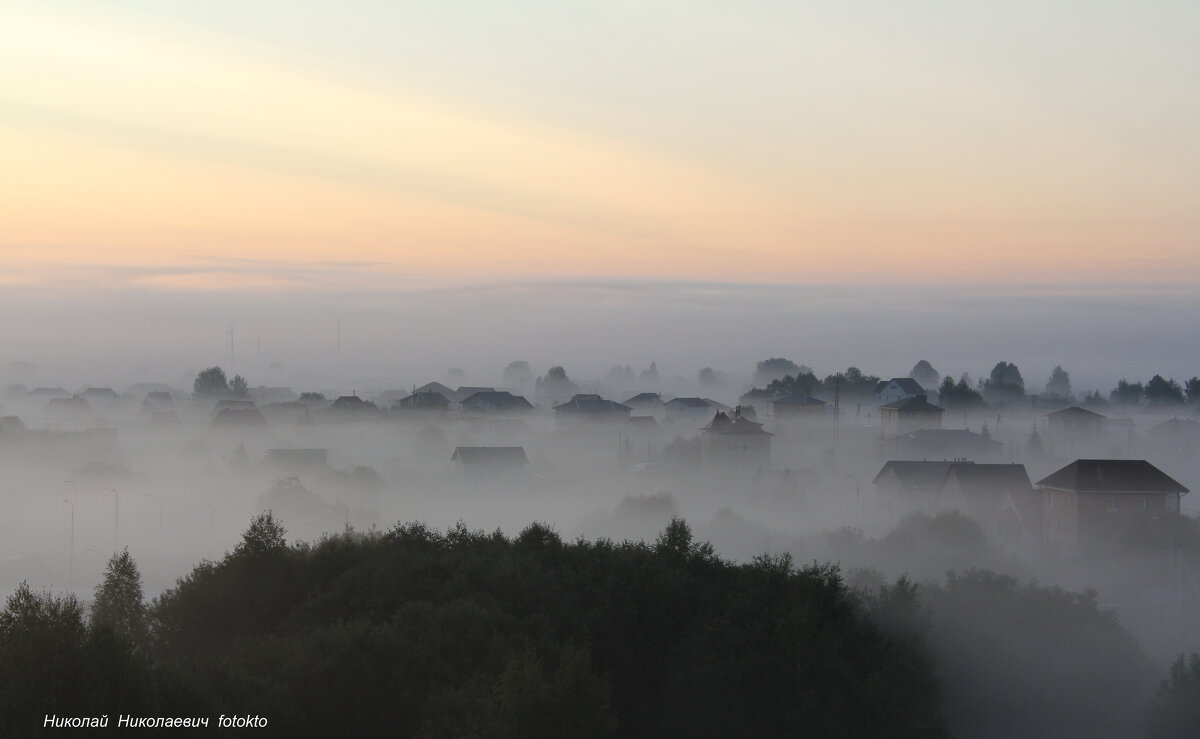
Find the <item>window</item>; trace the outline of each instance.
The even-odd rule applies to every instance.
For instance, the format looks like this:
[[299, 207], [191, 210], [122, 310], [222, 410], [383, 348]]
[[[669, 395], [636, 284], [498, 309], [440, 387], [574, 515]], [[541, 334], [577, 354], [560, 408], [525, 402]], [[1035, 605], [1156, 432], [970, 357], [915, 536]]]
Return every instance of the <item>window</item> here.
[[1173, 513], [1177, 513], [1179, 509], [1179, 496], [1176, 494], [1170, 494], [1165, 497], [1165, 508], [1167, 512]]
[[1111, 512], [1117, 512], [1119, 509], [1117, 496], [1113, 495], [1109, 499], [1109, 505], [1108, 510]]

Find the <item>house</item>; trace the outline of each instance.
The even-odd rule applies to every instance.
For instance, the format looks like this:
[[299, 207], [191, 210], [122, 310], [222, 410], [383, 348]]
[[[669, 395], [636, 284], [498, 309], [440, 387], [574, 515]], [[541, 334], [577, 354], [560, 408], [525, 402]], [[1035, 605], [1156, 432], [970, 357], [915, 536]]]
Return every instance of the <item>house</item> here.
[[956, 462], [949, 467], [940, 492], [940, 503], [942, 507], [958, 509], [981, 524], [988, 534], [1000, 540], [1040, 539], [1042, 531], [1042, 510], [1041, 495], [1033, 486], [1024, 465], [1014, 463], [996, 464]]
[[499, 474], [520, 472], [529, 462], [523, 447], [517, 446], [458, 446], [452, 454], [451, 459], [464, 472], [473, 475], [485, 476]]
[[772, 401], [772, 409], [774, 417], [779, 420], [791, 418], [819, 418], [825, 415], [827, 406], [826, 402], [811, 396], [803, 395], [790, 395]]
[[1200, 440], [1200, 424], [1196, 420], [1172, 418], [1147, 429], [1146, 434], [1149, 438], [1159, 442], [1192, 443]]
[[651, 392], [642, 392], [626, 400], [623, 404], [631, 408], [640, 415], [647, 416], [651, 416], [660, 411], [663, 407], [663, 402], [659, 393]]
[[915, 380], [909, 377], [895, 378], [877, 383], [874, 390], [876, 401], [882, 404], [894, 403], [909, 398], [926, 395], [926, 390]]
[[215, 419], [218, 414], [225, 410], [250, 410], [257, 409], [257, 404], [250, 400], [236, 399], [230, 399], [226, 398], [217, 401], [210, 411], [210, 417]]
[[413, 389], [413, 393], [431, 392], [440, 393], [449, 400], [453, 400], [455, 391], [442, 383], [434, 381]]
[[379, 408], [372, 402], [353, 394], [340, 396], [333, 401], [329, 406], [320, 413], [321, 418], [340, 421], [366, 421], [377, 418], [380, 414]]
[[1188, 489], [1147, 461], [1126, 459], [1079, 459], [1039, 481], [1036, 485], [1043, 490], [1043, 531], [1046, 542], [1067, 549], [1115, 543], [1136, 529], [1153, 532], [1155, 525], [1179, 513], [1179, 496], [1188, 493]]
[[1075, 406], [1070, 407], [1046, 414], [1048, 432], [1065, 436], [1081, 434], [1096, 434], [1100, 433], [1107, 419], [1104, 415]]
[[91, 404], [84, 397], [76, 395], [65, 397], [52, 397], [47, 401], [44, 412], [47, 418], [58, 420], [79, 420], [93, 418], [94, 414]]
[[570, 401], [554, 407], [556, 418], [556, 424], [563, 428], [577, 427], [608, 422], [622, 422], [630, 417], [633, 408], [614, 401], [607, 400], [596, 394], [575, 394]]
[[429, 391], [417, 391], [396, 401], [391, 407], [392, 412], [405, 413], [412, 413], [416, 412], [440, 414], [446, 413], [450, 407], [450, 401], [447, 396], [439, 392]]
[[769, 467], [772, 434], [763, 430], [763, 425], [748, 419], [736, 411], [731, 416], [722, 411], [717, 411], [710, 422], [702, 429], [700, 450], [701, 466], [711, 469], [743, 469], [756, 470]]
[[120, 397], [111, 387], [87, 387], [80, 395], [89, 401], [93, 406], [99, 405], [104, 406], [116, 400]]
[[259, 409], [251, 403], [251, 408], [241, 408], [227, 407], [217, 412], [211, 424], [216, 427], [237, 427], [241, 428], [256, 427], [266, 427], [268, 423], [265, 417]]
[[1031, 484], [1024, 465], [979, 463], [961, 459], [952, 461], [887, 461], [874, 480], [880, 506], [905, 512], [913, 510], [931, 511], [957, 509], [980, 523], [989, 534], [1001, 539], [1036, 538], [1041, 533], [1041, 506], [1039, 494]]
[[887, 508], [899, 507], [904, 510], [931, 510], [937, 507], [942, 487], [950, 468], [956, 462], [946, 461], [919, 461], [893, 460], [885, 463], [872, 482], [876, 486], [877, 500], [881, 506]]
[[922, 429], [940, 429], [944, 409], [928, 402], [926, 394], [920, 394], [884, 404], [879, 408], [882, 433], [896, 435]]
[[663, 404], [666, 421], [671, 422], [687, 422], [692, 423], [707, 419], [715, 412], [727, 413], [731, 410], [729, 407], [707, 398], [691, 397], [677, 397]]
[[970, 459], [988, 459], [1000, 453], [1004, 445], [987, 436], [964, 429], [921, 429], [886, 439], [885, 445], [891, 453], [911, 458]]
[[533, 410], [533, 406], [525, 397], [506, 391], [484, 390], [473, 393], [460, 401], [460, 410], [464, 413], [468, 413], [497, 416], [504, 415], [516, 415], [525, 414]]
[[492, 392], [496, 389], [492, 387], [476, 386], [461, 386], [447, 396], [452, 404], [459, 404], [465, 399], [477, 393], [486, 392]]

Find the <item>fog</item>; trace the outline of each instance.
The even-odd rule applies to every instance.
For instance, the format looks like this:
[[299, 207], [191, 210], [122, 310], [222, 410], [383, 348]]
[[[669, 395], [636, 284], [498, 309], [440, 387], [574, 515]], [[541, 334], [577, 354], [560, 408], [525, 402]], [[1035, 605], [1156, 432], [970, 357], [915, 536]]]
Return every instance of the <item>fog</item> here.
[[[475, 291], [424, 289], [397, 297], [320, 295], [277, 302], [243, 295], [171, 297], [123, 293], [91, 305], [5, 293], [3, 424], [0, 428], [0, 592], [21, 584], [90, 597], [112, 552], [127, 547], [141, 567], [147, 598], [159, 594], [201, 561], [218, 559], [236, 546], [254, 513], [272, 509], [296, 541], [344, 531], [384, 531], [405, 520], [515, 534], [534, 521], [546, 522], [566, 539], [653, 539], [678, 515], [723, 557], [746, 562], [764, 553], [789, 554], [798, 562], [834, 562], [864, 598], [902, 575], [917, 583], [929, 609], [951, 730], [963, 736], [1031, 735], [1031, 716], [1047, 737], [1084, 729], [1118, 737], [1135, 728], [1156, 681], [1177, 653], [1200, 650], [1200, 553], [1194, 534], [1200, 499], [1183, 494], [1174, 539], [1140, 531], [1071, 552], [1046, 545], [1040, 491], [1012, 502], [1019, 525], [970, 497], [913, 500], [875, 481], [890, 460], [1022, 464], [1032, 484], [1078, 459], [1145, 459], [1190, 490], [1200, 488], [1196, 405], [1097, 405], [1106, 422], [1089, 430], [1054, 428], [1046, 414], [1077, 404], [1094, 387], [1106, 397], [1119, 378], [1190, 377], [1199, 361], [1175, 328], [1196, 313], [1195, 298], [1128, 296], [1118, 309], [1090, 294], [939, 293], [882, 310], [884, 290], [583, 283], [485, 286]], [[786, 355], [824, 377], [854, 365], [887, 381], [927, 357], [945, 376], [983, 378], [1000, 358], [1020, 365], [1027, 394], [989, 404], [948, 406], [939, 428], [969, 430], [991, 442], [975, 448], [896, 441], [916, 428], [887, 428], [874, 392], [822, 385], [812, 393], [827, 404], [812, 413], [787, 415], [750, 390], [767, 385], [758, 361]], [[641, 393], [705, 400], [700, 408], [652, 403], [609, 415], [553, 409], [584, 393], [623, 403]], [[737, 419], [743, 413], [756, 442], [732, 453], [708, 446], [715, 418]], [[460, 386], [510, 391], [529, 400], [532, 409], [466, 408]], [[196, 393], [197, 372], [215, 364], [246, 378], [246, 392]], [[1078, 592], [1079, 633], [1062, 621], [1038, 587]], [[1051, 368], [1060, 364], [1070, 371], [1075, 400], [1038, 395]], [[447, 406], [404, 407], [403, 400], [427, 382], [445, 385]], [[463, 448], [521, 447], [521, 460], [470, 460]], [[1021, 670], [1041, 675], [1039, 701], [1030, 705], [1019, 684]], [[37, 307], [19, 327], [13, 306], [27, 298]], [[954, 579], [981, 568], [1012, 581]], [[1014, 718], [997, 706], [1005, 700], [1027, 703]]]

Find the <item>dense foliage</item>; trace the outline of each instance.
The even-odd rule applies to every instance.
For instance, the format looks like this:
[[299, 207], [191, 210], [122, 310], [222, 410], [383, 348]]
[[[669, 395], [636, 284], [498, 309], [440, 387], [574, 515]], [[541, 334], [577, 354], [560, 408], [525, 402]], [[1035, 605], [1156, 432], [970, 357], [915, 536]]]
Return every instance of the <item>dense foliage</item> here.
[[[154, 711], [161, 715], [257, 714], [271, 717], [269, 734], [292, 736], [564, 737], [639, 736], [942, 736], [932, 665], [916, 641], [887, 636], [868, 618], [833, 566], [794, 567], [789, 558], [764, 557], [744, 566], [723, 561], [675, 518], [655, 543], [564, 542], [547, 526], [534, 524], [514, 538], [456, 527], [442, 534], [418, 524], [401, 525], [385, 534], [342, 534], [311, 545], [287, 545], [280, 523], [266, 513], [253, 521], [241, 544], [220, 562], [201, 564], [153, 603], [146, 616], [151, 643], [147, 659], [126, 632], [84, 624], [78, 602], [22, 591], [12, 597], [0, 621], [0, 667], [4, 674], [1, 734], [21, 735], [48, 710]], [[128, 675], [107, 682], [125, 692], [82, 699], [71, 691], [96, 690], [86, 674], [99, 663], [88, 650], [120, 646]], [[114, 573], [114, 599], [129, 590], [123, 561]], [[37, 669], [28, 671], [33, 651], [39, 654]], [[119, 607], [118, 624], [132, 611]]]

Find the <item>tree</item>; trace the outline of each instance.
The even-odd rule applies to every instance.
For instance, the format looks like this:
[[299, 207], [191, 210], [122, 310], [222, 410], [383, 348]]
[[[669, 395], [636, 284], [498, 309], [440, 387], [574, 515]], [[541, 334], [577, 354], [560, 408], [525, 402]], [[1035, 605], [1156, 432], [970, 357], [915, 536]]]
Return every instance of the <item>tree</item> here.
[[276, 520], [272, 511], [268, 510], [253, 517], [249, 526], [243, 535], [243, 539], [235, 549], [235, 555], [259, 555], [286, 550], [287, 545], [285, 538], [286, 530], [281, 523]]
[[1145, 385], [1144, 393], [1147, 400], [1151, 405], [1174, 405], [1184, 403], [1184, 390], [1174, 379], [1166, 379], [1157, 374]]
[[229, 387], [230, 393], [233, 397], [244, 398], [248, 396], [248, 383], [240, 374], [236, 374], [229, 383]]
[[1043, 444], [1035, 424], [1027, 441], [1026, 448], [1026, 453], [1032, 456], [1037, 456], [1041, 454], [1043, 450]]
[[640, 373], [639, 378], [640, 381], [653, 384], [659, 382], [659, 376], [656, 363], [652, 361], [648, 368]]
[[194, 395], [201, 398], [211, 398], [223, 396], [229, 392], [229, 388], [224, 370], [218, 366], [214, 366], [200, 372], [195, 379], [193, 386]]
[[141, 578], [136, 564], [126, 548], [109, 558], [103, 581], [95, 588], [95, 598], [91, 611], [92, 626], [106, 626], [135, 645], [145, 646], [147, 633]]
[[753, 378], [755, 385], [764, 386], [775, 380], [780, 379], [788, 375], [794, 376], [808, 372], [812, 372], [810, 368], [795, 363], [788, 359], [780, 357], [775, 357], [757, 362]]
[[529, 362], [520, 360], [511, 362], [503, 371], [502, 376], [502, 382], [507, 386], [515, 388], [524, 388], [528, 386], [533, 382], [534, 378]]
[[988, 379], [984, 384], [984, 391], [991, 400], [999, 401], [1018, 400], [1024, 396], [1024, 382], [1018, 367], [1014, 364], [1004, 361], [1000, 361], [993, 368]]
[[1162, 681], [1155, 699], [1147, 710], [1146, 721], [1147, 735], [1153, 739], [1182, 739], [1194, 737], [1200, 724], [1200, 654], [1193, 653], [1185, 657], [1180, 655], [1169, 669], [1168, 679]]
[[1070, 374], [1059, 365], [1055, 365], [1046, 384], [1046, 394], [1052, 398], [1069, 399], [1071, 396]]
[[1116, 388], [1110, 392], [1109, 400], [1122, 406], [1129, 405], [1139, 405], [1145, 394], [1145, 389], [1142, 383], [1130, 383], [1126, 379], [1122, 378], [1118, 383]]
[[698, 374], [698, 380], [699, 384], [705, 387], [712, 387], [718, 385], [720, 382], [718, 375], [711, 367], [703, 367]]
[[538, 395], [553, 402], [565, 401], [579, 389], [570, 379], [562, 366], [553, 366], [547, 372], [545, 376], [537, 379], [535, 385]]
[[778, 398], [793, 395], [809, 396], [814, 394], [822, 384], [810, 371], [793, 376], [789, 376], [773, 381], [765, 388], [767, 396], [771, 398]]
[[959, 408], [974, 407], [983, 405], [983, 399], [981, 394], [971, 386], [971, 381], [968, 374], [964, 373], [956, 384], [949, 375], [945, 377], [942, 384], [939, 388], [939, 402], [948, 408]]
[[922, 359], [911, 370], [909, 376], [924, 388], [929, 389], [937, 388], [941, 377], [940, 374], [932, 365], [929, 361]]
[[1200, 402], [1200, 377], [1195, 377], [1195, 376], [1185, 382], [1184, 389], [1189, 403], [1195, 403]]
[[327, 402], [327, 397], [322, 393], [309, 391], [307, 392], [302, 392], [299, 397], [299, 402], [313, 404], [318, 404]]

